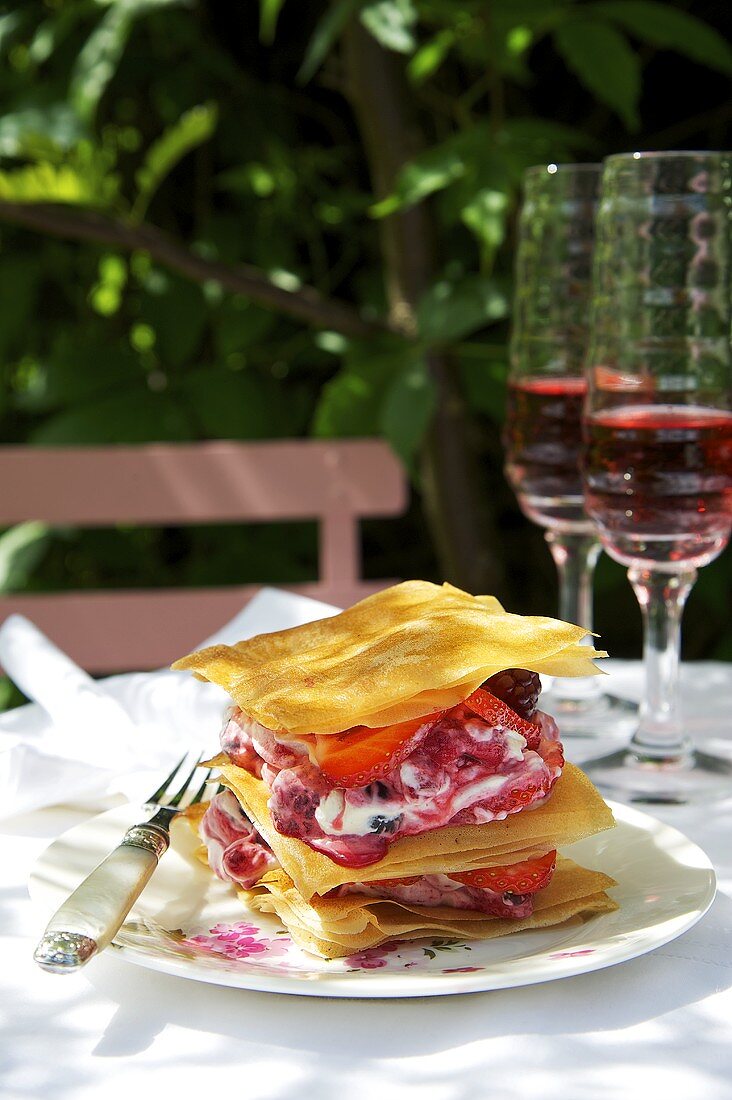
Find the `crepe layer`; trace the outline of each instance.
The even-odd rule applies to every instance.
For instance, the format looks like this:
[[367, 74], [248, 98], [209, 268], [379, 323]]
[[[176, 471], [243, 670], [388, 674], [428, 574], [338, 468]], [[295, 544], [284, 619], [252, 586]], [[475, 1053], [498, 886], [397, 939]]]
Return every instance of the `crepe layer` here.
[[469, 940], [493, 938], [520, 931], [560, 924], [572, 919], [615, 910], [619, 907], [605, 892], [616, 883], [604, 873], [583, 868], [569, 859], [560, 857], [550, 885], [536, 894], [534, 911], [530, 917], [518, 920], [487, 916], [483, 913], [446, 907], [425, 907], [353, 894], [342, 898], [313, 898], [308, 902], [300, 894], [289, 877], [281, 870], [267, 872], [253, 891], [240, 891], [241, 899], [252, 908], [277, 915], [301, 948], [326, 958], [344, 957], [394, 939], [410, 940], [435, 935], [447, 935]]
[[406, 721], [457, 705], [492, 675], [510, 667], [558, 676], [580, 676], [599, 672], [592, 660], [605, 655], [582, 643], [588, 631], [555, 619], [507, 614], [494, 597], [472, 596], [448, 584], [440, 586], [421, 581], [408, 581], [375, 594], [334, 617], [282, 631], [260, 635], [232, 646], [216, 645], [191, 654], [175, 662], [172, 668], [192, 670], [199, 678], [222, 686], [244, 712], [270, 730], [292, 735], [337, 733], [358, 725], [375, 728]]

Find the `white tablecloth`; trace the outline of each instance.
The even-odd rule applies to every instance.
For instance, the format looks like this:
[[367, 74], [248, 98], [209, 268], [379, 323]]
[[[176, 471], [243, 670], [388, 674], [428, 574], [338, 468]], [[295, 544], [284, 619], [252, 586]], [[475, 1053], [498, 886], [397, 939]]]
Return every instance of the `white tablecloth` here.
[[[107, 952], [76, 977], [47, 976], [35, 967], [30, 956], [41, 929], [41, 919], [29, 903], [25, 884], [31, 864], [52, 838], [91, 812], [78, 806], [48, 809], [0, 823], [0, 925], [0, 1097], [4, 1100], [81, 1100], [123, 1096], [153, 1098], [245, 1097], [249, 1100], [351, 1099], [456, 1100], [498, 1096], [503, 1100], [573, 1100], [659, 1096], [667, 1100], [730, 1100], [732, 1092], [732, 799], [708, 807], [655, 809], [655, 813], [704, 847], [717, 869], [720, 893], [707, 917], [681, 938], [643, 957], [603, 971], [541, 985], [489, 993], [410, 1000], [342, 1001], [249, 992], [204, 985], [141, 969]], [[732, 666], [708, 663], [684, 667], [684, 700], [692, 732], [709, 747], [732, 752]], [[636, 663], [609, 662], [612, 689], [637, 698], [641, 689], [640, 668]], [[578, 762], [597, 751], [599, 745], [567, 741], [568, 754]]]

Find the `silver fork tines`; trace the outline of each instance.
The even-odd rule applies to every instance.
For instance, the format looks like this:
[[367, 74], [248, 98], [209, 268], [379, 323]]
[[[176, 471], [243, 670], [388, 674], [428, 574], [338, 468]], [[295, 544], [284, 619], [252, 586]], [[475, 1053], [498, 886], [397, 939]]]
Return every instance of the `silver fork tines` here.
[[170, 788], [175, 785], [188, 754], [185, 754], [168, 777], [148, 801], [148, 805], [158, 805], [158, 811], [148, 822], [128, 830], [123, 843], [146, 847], [155, 852], [159, 858], [169, 845], [169, 831], [170, 823], [176, 814], [201, 801], [210, 778], [212, 769], [208, 769], [200, 786], [196, 790], [193, 785], [193, 780], [200, 765], [201, 754], [199, 754], [179, 789], [173, 794], [169, 793]]
[[211, 776], [211, 767], [207, 772], [204, 781], [196, 792], [182, 804], [184, 797], [189, 791], [190, 785], [200, 765], [202, 754], [198, 755], [193, 765], [178, 791], [172, 796], [168, 794], [169, 789], [176, 781], [189, 754], [185, 753], [177, 763], [158, 789], [148, 798], [146, 805], [154, 805], [162, 807], [174, 807], [181, 810], [200, 801]]

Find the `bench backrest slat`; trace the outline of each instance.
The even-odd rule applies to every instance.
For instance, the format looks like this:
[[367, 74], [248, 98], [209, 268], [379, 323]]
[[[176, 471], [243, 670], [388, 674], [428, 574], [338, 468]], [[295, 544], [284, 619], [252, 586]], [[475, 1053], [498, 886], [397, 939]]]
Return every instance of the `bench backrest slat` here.
[[[100, 527], [124, 523], [153, 525], [313, 520], [319, 521], [319, 579], [299, 588], [315, 598], [345, 606], [384, 585], [361, 581], [359, 519], [400, 514], [406, 507], [407, 484], [398, 461], [386, 445], [376, 440], [324, 442], [299, 440], [247, 443], [221, 441], [201, 443], [75, 448], [0, 447], [0, 527], [37, 519], [52, 525]], [[240, 588], [147, 592], [33, 594], [0, 598], [0, 617], [16, 610], [28, 615], [81, 665], [97, 672], [152, 667], [172, 659], [230, 618], [257, 590], [254, 586]]]
[[23, 447], [0, 447], [0, 523], [6, 525], [32, 519], [101, 527], [122, 522], [153, 524], [318, 518], [334, 512], [362, 517], [395, 514], [404, 509], [404, 480], [395, 457], [379, 441], [361, 440], [335, 443], [300, 441], [251, 443], [219, 442], [195, 444], [40, 449]]

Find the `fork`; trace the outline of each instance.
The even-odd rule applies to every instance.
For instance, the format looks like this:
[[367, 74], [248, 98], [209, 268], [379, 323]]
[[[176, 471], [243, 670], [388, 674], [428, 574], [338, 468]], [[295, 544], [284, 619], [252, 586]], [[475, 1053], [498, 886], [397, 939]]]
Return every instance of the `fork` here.
[[83, 881], [53, 915], [34, 953], [34, 960], [44, 970], [54, 973], [74, 973], [94, 955], [99, 953], [112, 941], [170, 844], [170, 823], [177, 814], [202, 800], [211, 772], [210, 767], [201, 785], [194, 790], [193, 780], [201, 760], [200, 756], [176, 793], [170, 795], [170, 790], [178, 781], [188, 754], [184, 754], [173, 770], [144, 805], [159, 808], [151, 819], [128, 829], [122, 841]]

